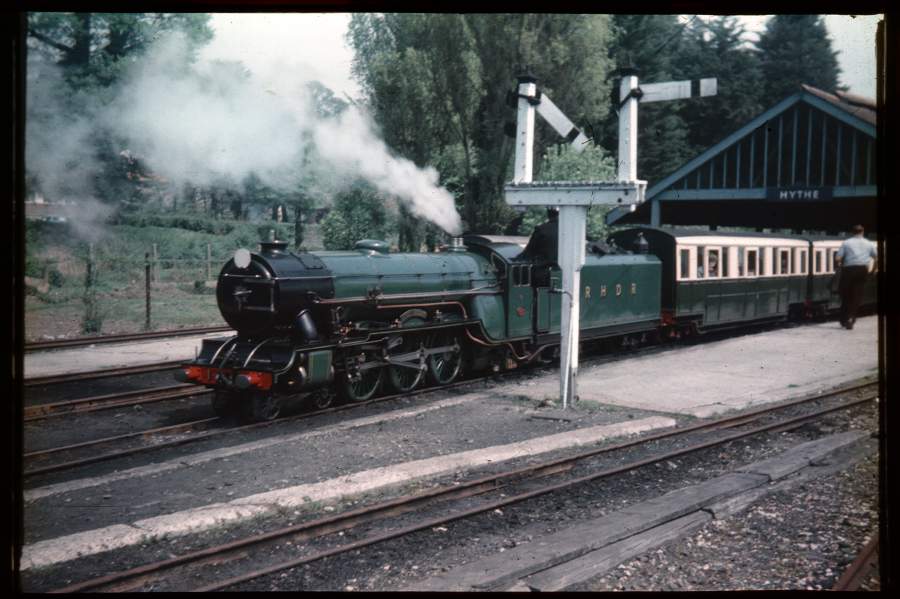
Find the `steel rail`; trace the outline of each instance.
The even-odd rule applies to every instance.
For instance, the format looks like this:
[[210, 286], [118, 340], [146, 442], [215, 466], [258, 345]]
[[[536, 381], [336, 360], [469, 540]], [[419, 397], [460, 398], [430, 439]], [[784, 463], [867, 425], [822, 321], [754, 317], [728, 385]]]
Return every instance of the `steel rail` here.
[[179, 384], [169, 386], [104, 395], [50, 403], [39, 404], [25, 407], [23, 421], [30, 422], [55, 417], [77, 414], [168, 400], [179, 399], [196, 395], [208, 394], [209, 391], [190, 384]]
[[77, 347], [98, 344], [103, 344], [127, 341], [206, 334], [229, 331], [231, 327], [222, 325], [207, 327], [198, 327], [138, 333], [129, 333], [105, 335], [43, 341], [27, 342], [24, 348], [26, 352], [40, 351], [68, 347]]
[[[301, 540], [347, 529], [359, 524], [409, 512], [418, 505], [437, 501], [473, 496], [504, 487], [516, 479], [540, 477], [567, 471], [581, 460], [675, 436], [703, 430], [714, 430], [746, 423], [749, 416], [765, 417], [775, 411], [865, 388], [876, 383], [867, 383], [848, 387], [739, 415], [666, 431], [538, 464], [435, 489], [416, 495], [409, 495], [382, 503], [243, 539], [220, 546], [207, 548], [155, 563], [145, 565], [64, 587], [52, 592], [71, 592], [89, 590], [128, 580], [131, 586], [142, 583], [149, 576], [178, 566], [194, 563], [200, 565], [220, 554], [291, 536]], [[611, 476], [771, 430], [778, 430], [821, 417], [827, 414], [864, 404], [875, 398], [876, 394], [864, 398], [746, 431], [733, 433], [722, 438], [701, 443], [667, 453], [509, 497], [447, 516], [443, 516], [390, 532], [272, 566], [196, 589], [200, 591], [219, 590], [269, 574], [350, 551], [546, 494], [600, 478]], [[120, 583], [114, 590], [124, 589]]]
[[858, 590], [864, 578], [871, 572], [871, 568], [875, 566], [877, 558], [879, 545], [879, 534], [876, 532], [859, 554], [832, 588], [833, 591], [854, 591]]
[[25, 378], [22, 383], [27, 387], [63, 383], [82, 380], [90, 380], [94, 379], [161, 371], [174, 369], [184, 364], [186, 360], [163, 362], [130, 366], [126, 366], [72, 373]]
[[23, 455], [23, 459], [28, 460], [42, 459], [52, 454], [79, 449], [132, 438], [143, 437], [161, 433], [171, 434], [194, 428], [198, 426], [212, 423], [222, 419], [217, 416], [194, 421], [124, 434], [52, 448], [25, 453]]
[[[207, 432], [189, 438], [179, 439], [144, 447], [139, 447], [90, 457], [38, 468], [27, 470], [22, 473], [23, 478], [64, 470], [99, 462], [156, 450], [174, 447], [208, 439], [216, 436], [246, 431], [278, 424], [282, 424], [335, 412], [349, 410], [375, 403], [426, 394], [480, 382], [490, 377], [486, 376], [473, 379], [469, 379], [441, 386], [419, 389], [409, 392], [378, 397], [362, 402], [356, 402], [327, 408], [293, 416], [280, 418], [269, 421], [253, 423], [237, 427]], [[133, 434], [136, 436], [146, 434], [148, 430]], [[199, 393], [209, 393], [209, 391], [202, 391]]]

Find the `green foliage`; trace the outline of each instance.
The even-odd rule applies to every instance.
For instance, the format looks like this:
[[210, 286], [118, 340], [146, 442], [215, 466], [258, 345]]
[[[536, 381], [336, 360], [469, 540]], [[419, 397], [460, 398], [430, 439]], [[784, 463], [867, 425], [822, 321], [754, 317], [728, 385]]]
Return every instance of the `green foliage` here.
[[592, 144], [586, 144], [580, 152], [568, 144], [553, 146], [542, 156], [541, 167], [536, 179], [544, 181], [563, 181], [567, 180], [578, 181], [606, 181], [613, 180], [616, 175], [616, 168], [615, 159], [602, 147]]
[[155, 213], [144, 213], [132, 214], [120, 212], [110, 219], [109, 224], [118, 225], [125, 225], [143, 228], [148, 227], [156, 227], [174, 229], [180, 229], [217, 235], [229, 235], [235, 228], [234, 222], [201, 216], [177, 215], [171, 215]]
[[192, 285], [190, 289], [192, 293], [203, 295], [215, 295], [216, 289], [207, 285], [205, 280], [195, 280]]
[[682, 71], [684, 78], [695, 79], [713, 76], [717, 78], [717, 95], [680, 103], [682, 116], [688, 127], [688, 141], [693, 154], [702, 152], [745, 124], [765, 109], [760, 100], [763, 83], [758, 57], [745, 43], [745, 31], [735, 17], [722, 16], [711, 20], [708, 24], [694, 26], [688, 29], [681, 54]]
[[823, 17], [816, 15], [786, 15], [774, 15], [769, 20], [756, 45], [758, 51], [764, 85], [762, 102], [766, 109], [788, 96], [801, 90], [800, 85], [805, 83], [827, 91], [845, 88], [839, 86], [840, 69], [826, 29]]
[[[613, 15], [614, 38], [608, 54], [618, 68], [634, 67], [639, 69], [639, 82], [659, 82], [680, 78], [678, 59], [683, 40], [683, 29], [675, 15], [620, 15]], [[639, 109], [638, 130], [638, 178], [647, 180], [650, 185], [677, 168], [693, 155], [687, 141], [688, 128], [679, 112], [679, 105], [682, 101], [641, 105]], [[618, 106], [619, 102], [618, 79], [615, 79], [615, 87], [609, 97], [612, 109], [602, 128], [602, 144], [609, 148], [618, 148]]]
[[74, 91], [90, 87], [106, 87], [117, 81], [126, 67], [138, 56], [163, 32], [176, 30], [184, 33], [194, 48], [212, 39], [213, 33], [209, 25], [210, 15], [197, 13], [69, 13], [57, 12], [49, 13], [33, 12], [28, 14], [28, 36], [33, 48], [64, 68], [66, 76]]
[[362, 184], [358, 184], [350, 189], [337, 195], [332, 209], [322, 223], [322, 237], [325, 250], [351, 250], [355, 242], [364, 239], [385, 239], [387, 230], [387, 214], [384, 207], [384, 200], [371, 188]]
[[[353, 71], [367, 97], [370, 108], [390, 148], [420, 165], [433, 164], [441, 174], [441, 183], [462, 199], [461, 212], [467, 228], [474, 232], [502, 232], [513, 215], [505, 204], [502, 192], [514, 154], [513, 141], [504, 134], [504, 124], [515, 120], [515, 110], [506, 104], [506, 93], [516, 86], [516, 76], [527, 69], [538, 78], [542, 90], [576, 123], [599, 122], [606, 116], [608, 92], [606, 46], [610, 37], [607, 15], [544, 14], [354, 14], [347, 37], [355, 52]], [[559, 140], [557, 133], [542, 124], [536, 130], [536, 154], [541, 155], [545, 147]]]

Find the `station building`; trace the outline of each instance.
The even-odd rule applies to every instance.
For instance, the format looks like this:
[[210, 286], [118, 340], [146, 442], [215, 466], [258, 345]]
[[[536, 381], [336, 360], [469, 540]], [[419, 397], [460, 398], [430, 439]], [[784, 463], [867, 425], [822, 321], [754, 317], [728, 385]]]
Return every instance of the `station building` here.
[[607, 224], [626, 225], [642, 224], [683, 226], [688, 225], [742, 227], [837, 233], [847, 231], [853, 224], [863, 224], [869, 232], [876, 232], [877, 171], [876, 148], [876, 107], [874, 101], [843, 92], [829, 93], [803, 84], [800, 91], [783, 100], [648, 189], [645, 202], [632, 211], [629, 207], [616, 208], [607, 215]]

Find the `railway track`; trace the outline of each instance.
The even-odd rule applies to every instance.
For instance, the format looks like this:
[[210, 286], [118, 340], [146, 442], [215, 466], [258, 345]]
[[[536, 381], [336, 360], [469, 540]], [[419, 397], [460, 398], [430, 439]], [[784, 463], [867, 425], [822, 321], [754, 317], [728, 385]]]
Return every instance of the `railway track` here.
[[[874, 383], [865, 383], [801, 398], [775, 406], [664, 431], [602, 448], [595, 448], [573, 455], [435, 488], [423, 493], [408, 495], [332, 516], [316, 519], [66, 586], [55, 592], [98, 591], [125, 591], [142, 589], [183, 590], [186, 582], [195, 592], [230, 589], [256, 579], [429, 529], [561, 491], [589, 482], [621, 475], [655, 464], [689, 455], [760, 434], [789, 430], [830, 414], [864, 405], [878, 398]], [[590, 459], [639, 447], [653, 447], [652, 443], [681, 438], [688, 443], [641, 459], [632, 459], [614, 467], [591, 470]], [[813, 402], [840, 396], [855, 391], [865, 391], [865, 396], [795, 416], [775, 417], [779, 412]], [[233, 570], [242, 569], [242, 573], [223, 579], [216, 568], [224, 562]], [[691, 437], [703, 432], [716, 434], [715, 438], [697, 441]], [[441, 515], [435, 516], [426, 512], [439, 504]], [[364, 528], [376, 523], [382, 528], [367, 532]], [[574, 472], [576, 467], [588, 469], [586, 473]], [[286, 560], [281, 556], [299, 554]], [[415, 515], [420, 508], [426, 513]], [[355, 531], [345, 537], [345, 531]]]
[[[76, 459], [25, 470], [23, 476], [28, 477], [71, 469], [98, 462], [107, 461], [160, 449], [172, 448], [226, 434], [242, 432], [275, 424], [319, 416], [334, 412], [350, 410], [380, 402], [421, 395], [438, 391], [452, 389], [493, 379], [518, 376], [535, 368], [524, 369], [520, 368], [462, 380], [446, 385], [423, 388], [419, 387], [409, 392], [380, 396], [369, 400], [330, 407], [302, 414], [280, 418], [267, 422], [257, 423], [211, 431], [185, 438]], [[206, 397], [210, 392], [193, 385], [175, 385], [167, 388], [138, 391], [30, 406], [25, 408], [25, 422], [139, 404], [190, 397]], [[83, 451], [92, 447], [184, 430], [189, 431], [207, 423], [206, 419], [191, 422], [115, 436], [24, 454], [26, 462], [34, 463], [48, 460], [52, 456], [74, 451]], [[590, 357], [584, 361], [584, 365], [594, 365], [671, 349], [669, 346], [652, 345], [615, 354]]]
[[[451, 384], [378, 397], [362, 402], [344, 404], [267, 421], [224, 428], [205, 432], [189, 437], [101, 454], [44, 466], [26, 469], [23, 473], [24, 478], [76, 468], [81, 466], [157, 450], [172, 448], [224, 435], [241, 433], [278, 424], [302, 420], [337, 412], [346, 411], [377, 403], [390, 401], [402, 398], [417, 396], [479, 383], [491, 377], [486, 376], [473, 379], [462, 380]], [[194, 430], [201, 426], [224, 421], [220, 418], [216, 417], [120, 435], [23, 454], [26, 462], [45, 460], [52, 455], [104, 445], [119, 441], [145, 438], [154, 435], [175, 433]], [[189, 385], [194, 391], [194, 395], [198, 395], [196, 386]], [[135, 399], [132, 403], [141, 403], [139, 399]]]
[[834, 591], [856, 591], [860, 589], [861, 585], [878, 565], [879, 536], [876, 532], [857, 557], [836, 583], [832, 589]]
[[138, 333], [114, 334], [108, 335], [30, 342], [25, 344], [25, 351], [29, 352], [72, 347], [80, 347], [92, 345], [173, 337], [195, 335], [210, 334], [220, 332], [231, 331], [231, 327], [221, 325], [209, 327], [199, 327]]
[[26, 378], [23, 382], [25, 387], [32, 387], [106, 378], [171, 370], [183, 364], [186, 360], [164, 362], [125, 367], [119, 367], [65, 374]]
[[50, 418], [117, 408], [149, 403], [179, 399], [195, 396], [207, 396], [210, 392], [195, 385], [185, 384], [178, 384], [169, 386], [110, 394], [56, 402], [42, 403], [24, 407], [24, 422], [31, 422]]

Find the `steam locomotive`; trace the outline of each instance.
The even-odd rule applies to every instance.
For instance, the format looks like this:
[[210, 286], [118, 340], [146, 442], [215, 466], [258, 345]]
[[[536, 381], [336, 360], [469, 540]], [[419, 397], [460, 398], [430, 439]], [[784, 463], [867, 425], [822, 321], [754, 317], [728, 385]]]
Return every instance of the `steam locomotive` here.
[[[535, 234], [532, 238], [474, 235], [455, 238], [437, 253], [390, 253], [385, 241], [361, 240], [352, 251], [292, 252], [283, 241], [263, 241], [257, 254], [241, 248], [221, 269], [216, 291], [219, 310], [236, 333], [231, 339], [205, 339], [197, 358], [183, 365], [176, 375], [180, 380], [212, 388], [214, 412], [260, 421], [278, 417], [284, 397], [308, 393], [318, 407], [325, 407], [337, 393], [352, 402], [366, 401], [382, 391], [408, 392], [425, 382], [442, 386], [456, 380], [464, 369], [509, 369], [537, 360], [549, 362], [558, 356], [562, 293], [555, 241]], [[824, 315], [840, 307], [833, 281], [839, 239], [688, 231], [642, 227], [615, 232], [604, 243], [590, 242], [581, 274], [580, 305], [581, 340], [617, 339], [627, 342], [650, 337], [675, 337], [754, 323]], [[874, 277], [870, 277], [865, 302], [875, 302]]]

